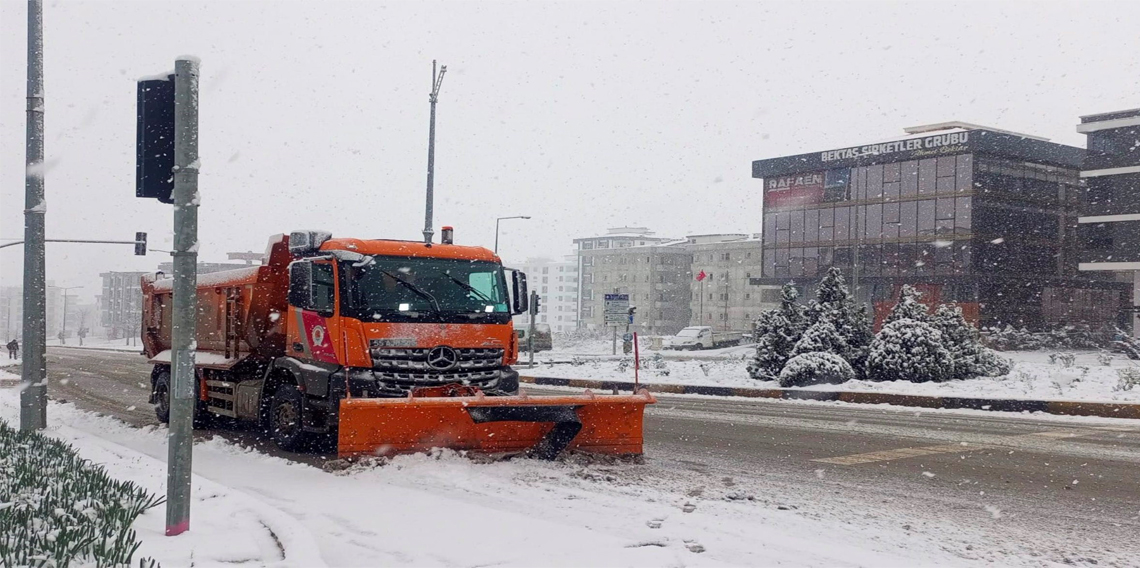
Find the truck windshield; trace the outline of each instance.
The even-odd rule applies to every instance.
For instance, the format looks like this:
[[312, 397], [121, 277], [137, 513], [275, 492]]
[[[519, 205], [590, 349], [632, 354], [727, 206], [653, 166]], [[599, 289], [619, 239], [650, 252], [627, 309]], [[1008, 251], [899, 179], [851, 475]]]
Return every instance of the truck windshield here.
[[697, 337], [702, 330], [699, 328], [684, 328], [677, 333], [677, 337]]
[[452, 259], [374, 256], [362, 262], [343, 263], [344, 288], [342, 312], [365, 321], [384, 321], [417, 322], [440, 321], [466, 322], [476, 320], [491, 322], [504, 322], [510, 318], [504, 277], [501, 266], [493, 262]]

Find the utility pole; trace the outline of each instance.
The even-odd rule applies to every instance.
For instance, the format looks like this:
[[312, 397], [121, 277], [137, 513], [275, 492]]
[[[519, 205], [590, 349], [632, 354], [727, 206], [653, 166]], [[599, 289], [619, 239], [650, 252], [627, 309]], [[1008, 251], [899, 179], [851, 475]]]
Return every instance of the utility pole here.
[[531, 291], [530, 296], [530, 314], [527, 335], [527, 347], [529, 354], [528, 368], [534, 368], [534, 336], [536, 329], [535, 321], [539, 310], [540, 297], [536, 291]]
[[67, 313], [68, 304], [67, 300], [68, 296], [67, 291], [73, 289], [79, 289], [84, 287], [82, 286], [60, 287], [52, 287], [62, 290], [63, 308], [63, 315], [61, 327], [61, 336], [60, 343], [62, 346], [65, 342], [66, 335]]
[[23, 296], [23, 326], [24, 354], [21, 373], [21, 401], [20, 424], [21, 430], [37, 430], [46, 427], [46, 321], [45, 222], [46, 207], [44, 185], [44, 118], [42, 0], [28, 0], [26, 141], [25, 214]]
[[855, 244], [852, 256], [852, 295], [856, 305], [860, 303], [859, 293], [860, 281], [860, 270], [859, 266], [860, 246], [863, 234], [863, 230], [859, 224], [859, 185], [853, 180], [849, 182], [853, 186], [854, 200], [854, 204], [852, 208], [853, 214], [853, 223], [856, 233]]
[[704, 279], [700, 279], [699, 296], [700, 313], [699, 317], [700, 321], [700, 325], [704, 326], [704, 313], [703, 309], [704, 297]]
[[431, 245], [433, 233], [433, 198], [435, 133], [436, 109], [440, 87], [447, 67], [442, 65], [437, 73], [435, 59], [433, 61], [432, 90], [429, 95], [430, 109], [429, 141], [428, 152], [427, 180], [426, 199], [425, 226], [423, 232], [425, 243]]
[[174, 536], [188, 530], [191, 486], [192, 428], [195, 401], [195, 336], [197, 316], [196, 284], [198, 239], [197, 235], [199, 198], [198, 185], [199, 158], [198, 153], [198, 95], [199, 61], [186, 58], [175, 61], [174, 125], [175, 139], [173, 178], [174, 229], [172, 335], [173, 366], [168, 439], [168, 474], [166, 520], [166, 536]]

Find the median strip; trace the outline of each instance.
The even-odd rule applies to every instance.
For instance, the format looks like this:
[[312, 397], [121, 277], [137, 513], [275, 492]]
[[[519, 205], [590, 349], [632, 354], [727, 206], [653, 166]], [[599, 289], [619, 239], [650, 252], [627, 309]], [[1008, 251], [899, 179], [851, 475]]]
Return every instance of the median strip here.
[[[886, 404], [909, 407], [956, 409], [969, 409], [1008, 412], [1041, 412], [1047, 414], [1140, 419], [1140, 404], [1132, 403], [998, 399], [945, 396], [932, 396], [856, 391], [832, 391], [793, 389], [768, 389], [703, 385], [669, 384], [643, 384], [637, 385], [654, 393], [669, 394], [694, 394], [710, 396], [728, 396], [793, 400], [834, 401], [861, 404]], [[520, 382], [542, 386], [570, 387], [612, 391], [633, 390], [635, 383], [623, 381], [608, 381], [531, 376], [520, 376]]]

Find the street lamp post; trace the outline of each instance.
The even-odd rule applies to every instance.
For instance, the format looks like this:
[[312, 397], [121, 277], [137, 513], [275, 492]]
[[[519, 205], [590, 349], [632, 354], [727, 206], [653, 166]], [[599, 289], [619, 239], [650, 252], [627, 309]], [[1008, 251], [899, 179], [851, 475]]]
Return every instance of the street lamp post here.
[[530, 219], [530, 216], [508, 216], [506, 217], [502, 217], [496, 218], [496, 227], [495, 234], [494, 251], [497, 255], [498, 248], [499, 234], [499, 229], [500, 221], [504, 220], [515, 219]]

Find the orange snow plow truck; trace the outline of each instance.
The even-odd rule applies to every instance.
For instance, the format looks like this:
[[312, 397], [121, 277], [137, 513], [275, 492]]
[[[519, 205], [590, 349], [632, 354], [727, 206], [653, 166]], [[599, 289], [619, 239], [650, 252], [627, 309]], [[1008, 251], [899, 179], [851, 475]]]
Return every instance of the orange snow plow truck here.
[[[641, 455], [644, 405], [656, 402], [647, 391], [631, 395], [520, 396], [519, 375], [513, 368], [519, 349], [511, 316], [528, 311], [525, 273], [504, 268], [496, 255], [485, 248], [454, 245], [446, 228], [444, 243], [338, 238], [316, 230], [272, 237], [261, 265], [197, 276], [197, 299], [195, 423], [200, 426], [216, 416], [259, 423], [281, 449], [300, 450], [319, 437], [335, 437], [340, 457], [417, 452], [439, 447], [490, 453], [523, 453], [550, 460], [566, 449], [613, 455]], [[153, 367], [151, 401], [161, 422], [168, 422], [171, 385], [171, 316], [173, 279], [147, 275], [143, 277], [143, 345]]]

